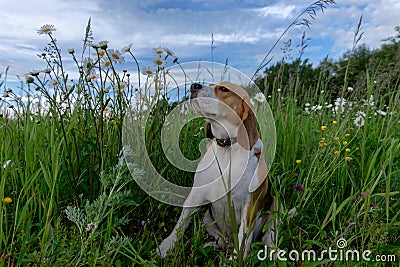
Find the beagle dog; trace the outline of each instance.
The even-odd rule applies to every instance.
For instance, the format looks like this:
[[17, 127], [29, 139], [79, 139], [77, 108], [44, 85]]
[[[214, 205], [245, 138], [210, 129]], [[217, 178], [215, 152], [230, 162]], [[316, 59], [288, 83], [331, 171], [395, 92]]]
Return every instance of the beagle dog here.
[[[165, 257], [178, 239], [179, 233], [183, 234], [189, 223], [190, 216], [198, 206], [210, 204], [204, 216], [204, 222], [207, 226], [207, 232], [216, 240], [206, 245], [216, 247], [232, 245], [234, 229], [236, 228], [240, 248], [244, 250], [244, 257], [249, 253], [251, 242], [260, 237], [267, 246], [271, 246], [274, 238], [274, 225], [272, 214], [267, 214], [267, 211], [277, 210], [277, 199], [270, 194], [271, 190], [267, 176], [268, 170], [263, 153], [263, 145], [257, 129], [255, 113], [248, 94], [241, 86], [224, 81], [214, 85], [207, 85], [196, 83], [192, 84], [190, 90], [190, 103], [193, 110], [198, 114], [206, 118], [206, 137], [210, 139], [207, 149], [197, 166], [192, 189], [185, 201], [183, 209], [179, 219], [171, 234], [165, 239], [157, 249], [158, 256]], [[267, 231], [262, 236], [262, 228], [267, 221], [269, 225]]]

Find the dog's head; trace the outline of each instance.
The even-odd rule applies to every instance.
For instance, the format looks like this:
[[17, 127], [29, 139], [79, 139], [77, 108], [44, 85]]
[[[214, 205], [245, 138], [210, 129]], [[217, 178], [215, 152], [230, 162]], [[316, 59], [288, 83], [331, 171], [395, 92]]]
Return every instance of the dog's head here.
[[256, 119], [254, 113], [253, 106], [251, 105], [248, 93], [241, 87], [229, 82], [223, 81], [214, 85], [207, 85], [196, 83], [192, 84], [190, 89], [191, 93], [191, 105], [195, 112], [207, 118], [206, 123], [206, 136], [209, 138], [229, 138], [236, 137], [239, 144], [243, 147], [250, 150], [257, 141], [259, 137], [257, 129]]

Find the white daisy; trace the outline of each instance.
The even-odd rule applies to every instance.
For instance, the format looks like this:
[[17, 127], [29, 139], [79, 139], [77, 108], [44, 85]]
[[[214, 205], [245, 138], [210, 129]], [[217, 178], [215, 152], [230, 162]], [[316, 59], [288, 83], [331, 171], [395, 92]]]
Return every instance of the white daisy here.
[[54, 26], [55, 25], [48, 24], [44, 24], [46, 25], [41, 26], [41, 28], [37, 31], [39, 35], [46, 34], [53, 34], [51, 33], [57, 30]]
[[86, 76], [88, 80], [92, 81], [98, 79], [98, 76], [95, 70], [96, 69], [91, 69], [89, 73], [87, 73], [87, 76]]
[[115, 62], [120, 63], [124, 62], [125, 60], [124, 58], [118, 50], [110, 49], [107, 51], [109, 56], [110, 56], [111, 60]]
[[354, 120], [354, 124], [358, 127], [360, 127], [364, 125], [365, 121], [363, 116], [359, 116]]
[[386, 116], [388, 114], [384, 111], [380, 110], [376, 110], [376, 113], [382, 115], [382, 116]]
[[33, 70], [31, 71], [26, 75], [37, 76], [41, 73], [40, 72], [39, 70]]
[[265, 102], [266, 99], [264, 94], [262, 93], [257, 93], [254, 98], [256, 100], [261, 103]]
[[111, 68], [112, 63], [108, 58], [104, 57], [101, 59], [101, 63], [102, 67], [108, 69], [110, 66]]
[[352, 87], [348, 87], [347, 91], [349, 92], [353, 92], [354, 90], [354, 88]]
[[335, 101], [335, 106], [339, 106], [343, 107], [346, 103], [347, 102], [345, 98], [337, 98]]
[[101, 49], [105, 50], [109, 47], [108, 46], [109, 41], [105, 40], [101, 41], [98, 43], [98, 45]]
[[157, 56], [156, 56], [153, 61], [154, 65], [155, 65], [160, 68], [163, 68], [166, 64], [166, 60], [161, 57]]
[[153, 53], [159, 56], [163, 54], [164, 50], [162, 47], [157, 47], [159, 48], [153, 48]]
[[82, 63], [82, 67], [84, 72], [87, 73], [88, 73], [93, 69], [94, 65], [94, 64], [93, 60], [89, 57], [90, 58], [85, 58]]
[[154, 71], [149, 67], [144, 67], [141, 69], [141, 73], [144, 75], [148, 75], [150, 76], [154, 74]]
[[119, 84], [117, 83], [114, 88], [116, 89], [114, 90], [118, 90], [122, 91], [128, 88], [128, 84], [125, 82], [120, 82]]
[[55, 87], [60, 84], [59, 83], [57, 80], [53, 79], [49, 81], [49, 86], [51, 87]]
[[125, 46], [121, 49], [122, 53], [130, 52], [133, 44], [132, 43], [130, 44]]
[[175, 56], [174, 52], [169, 49], [170, 48], [165, 47], [163, 48], [167, 55], [174, 57], [175, 57]]

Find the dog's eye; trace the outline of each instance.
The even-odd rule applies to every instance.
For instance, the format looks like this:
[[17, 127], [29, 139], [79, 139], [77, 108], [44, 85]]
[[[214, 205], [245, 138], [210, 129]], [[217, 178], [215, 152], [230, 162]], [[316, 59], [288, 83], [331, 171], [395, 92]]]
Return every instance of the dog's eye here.
[[224, 92], [228, 92], [231, 91], [227, 88], [222, 86], [221, 85], [218, 89]]

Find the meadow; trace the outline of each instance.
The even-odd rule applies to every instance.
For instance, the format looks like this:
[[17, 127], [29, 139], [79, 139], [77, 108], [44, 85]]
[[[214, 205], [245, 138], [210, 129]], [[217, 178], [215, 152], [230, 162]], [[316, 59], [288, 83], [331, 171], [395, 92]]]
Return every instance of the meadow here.
[[[0, 129], [0, 266], [234, 266], [244, 264], [229, 260], [232, 249], [218, 250], [202, 247], [210, 239], [202, 223], [202, 208], [197, 212], [186, 234], [166, 259], [156, 257], [155, 249], [173, 228], [182, 209], [156, 200], [143, 191], [135, 181], [146, 175], [146, 163], [140, 164], [135, 161], [126, 161], [125, 157], [142, 158], [145, 150], [152, 164], [161, 175], [176, 184], [190, 186], [193, 180], [193, 174], [175, 168], [160, 149], [162, 130], [168, 114], [180, 104], [168, 99], [166, 77], [170, 77], [168, 66], [183, 67], [172, 50], [160, 47], [154, 49], [154, 67], [140, 67], [130, 45], [118, 50], [106, 41], [94, 43], [89, 20], [82, 48], [79, 53], [73, 49], [61, 51], [55, 38], [55, 26], [45, 25], [37, 32], [47, 37], [49, 43], [40, 56], [47, 64], [46, 70], [33, 70], [27, 75], [20, 88], [27, 98], [23, 101], [20, 93], [6, 87], [5, 75], [1, 76], [0, 85], [4, 90], [1, 100]], [[395, 71], [384, 73], [370, 65], [356, 82], [349, 83], [352, 60], [348, 60], [339, 87], [331, 88], [332, 75], [329, 68], [320, 68], [312, 86], [304, 86], [302, 73], [295, 70], [287, 74], [282, 67], [272, 81], [257, 75], [256, 83], [264, 94], [252, 95], [253, 104], [268, 102], [275, 120], [276, 134], [276, 151], [269, 175], [274, 194], [286, 209], [278, 212], [281, 221], [274, 247], [286, 251], [322, 250], [337, 249], [339, 240], [344, 240], [346, 250], [371, 251], [370, 262], [363, 260], [333, 260], [326, 257], [312, 261], [290, 258], [286, 253], [287, 261], [261, 261], [256, 254], [265, 247], [259, 242], [252, 244], [252, 253], [246, 258], [245, 266], [295, 266], [299, 265], [360, 266], [377, 264], [398, 266], [400, 258], [400, 178], [400, 78]], [[197, 118], [184, 125], [178, 137], [181, 151], [188, 159], [196, 159], [201, 155], [197, 145], [204, 139], [203, 120]], [[129, 140], [133, 150], [127, 154], [122, 153], [125, 144], [124, 129], [127, 115], [134, 117], [132, 127], [145, 142], [144, 147], [140, 140]], [[75, 62], [79, 77], [71, 80], [63, 65], [66, 56]], [[128, 59], [136, 66], [132, 71], [123, 70], [123, 66]], [[297, 212], [292, 218], [287, 211], [295, 207]], [[391, 68], [400, 67], [397, 61]]]

